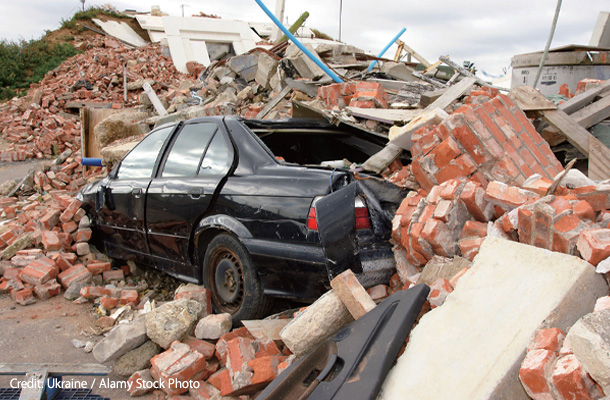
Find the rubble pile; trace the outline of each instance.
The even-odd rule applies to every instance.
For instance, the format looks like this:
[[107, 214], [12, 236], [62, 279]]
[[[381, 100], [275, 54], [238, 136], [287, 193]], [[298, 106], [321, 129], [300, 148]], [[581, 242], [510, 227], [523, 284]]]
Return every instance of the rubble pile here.
[[55, 69], [47, 73], [40, 83], [32, 86], [26, 97], [13, 99], [1, 106], [0, 129], [2, 138], [10, 144], [0, 152], [0, 161], [21, 161], [32, 158], [47, 158], [57, 155], [67, 149], [78, 151], [80, 147], [80, 118], [70, 110], [80, 108], [87, 103], [120, 109], [126, 107], [134, 107], [140, 104], [143, 83], [149, 82], [158, 93], [171, 99], [176, 96], [179, 83], [188, 77], [176, 70], [170, 58], [164, 55], [159, 44], [152, 44], [134, 49], [129, 48], [113, 38], [106, 37], [75, 44], [77, 48], [87, 48], [84, 52], [68, 59]]
[[[258, 48], [207, 66], [188, 63], [189, 76], [178, 73], [157, 44], [130, 50], [110, 37], [90, 42], [90, 48], [54, 69], [23, 99], [14, 99], [0, 107], [3, 139], [12, 143], [0, 153], [0, 162], [63, 155], [51, 166], [32, 173], [31, 193], [0, 199], [3, 221], [0, 227], [0, 293], [9, 293], [17, 304], [26, 305], [64, 293], [65, 298], [95, 305], [101, 316], [92, 331], [105, 336], [89, 349], [99, 363], [112, 363], [115, 374], [128, 378], [130, 396], [139, 396], [157, 390], [161, 396], [202, 399], [255, 396], [293, 362], [351, 322], [360, 318], [391, 294], [424, 283], [431, 287], [418, 329], [407, 343], [437, 344], [428, 341], [447, 320], [469, 330], [459, 319], [438, 317], [461, 308], [456, 298], [466, 302], [474, 292], [482, 309], [498, 285], [521, 307], [533, 307], [533, 314], [556, 326], [545, 326], [533, 319], [520, 320], [526, 312], [516, 307], [511, 313], [520, 341], [533, 337], [527, 349], [515, 340], [498, 372], [516, 381], [515, 359], [524, 390], [534, 399], [600, 398], [610, 393], [608, 347], [608, 282], [610, 272], [610, 184], [591, 180], [577, 170], [563, 167], [546, 141], [511, 96], [473, 83], [454, 99], [421, 105], [441, 83], [420, 81], [406, 63], [383, 61], [377, 75], [365, 73], [370, 58], [354, 47], [341, 44], [320, 44], [312, 51], [349, 81], [332, 84], [321, 69], [293, 45], [285, 44], [270, 51]], [[387, 134], [391, 144], [400, 143], [410, 157], [391, 157], [381, 175], [398, 186], [412, 189], [395, 213], [392, 226], [396, 272], [387, 284], [364, 289], [350, 269], [331, 280], [331, 290], [290, 318], [272, 317], [236, 328], [229, 314], [213, 314], [210, 291], [192, 283], [173, 290], [162, 278], [152, 287], [134, 278], [134, 265], [119, 265], [94, 250], [89, 221], [74, 195], [88, 182], [105, 176], [106, 170], [96, 168], [80, 173], [80, 120], [69, 112], [76, 103], [105, 103], [113, 109], [140, 108], [139, 118], [114, 116], [126, 134], [95, 137], [101, 151], [142, 138], [146, 129], [133, 128], [208, 115], [239, 115], [245, 118], [279, 119], [292, 117], [296, 101], [332, 120], [352, 123], [367, 131]], [[537, 305], [545, 297], [524, 283], [523, 294], [515, 289], [525, 273], [533, 286], [542, 284], [550, 267], [538, 276], [532, 265], [546, 257], [562, 264], [552, 303]], [[153, 87], [170, 115], [150, 117], [153, 105], [142, 89], [146, 82]], [[587, 290], [586, 300], [598, 300], [594, 313], [586, 315], [587, 301], [570, 308], [579, 290]], [[519, 259], [518, 273], [510, 275], [511, 256]], [[399, 117], [371, 112], [402, 111]], [[418, 358], [406, 349], [405, 363]], [[526, 266], [522, 252], [535, 259]], [[503, 258], [487, 269], [498, 252]], [[573, 274], [568, 260], [578, 260]], [[500, 340], [489, 347], [502, 350]], [[256, 329], [255, 324], [269, 325], [269, 329]]]

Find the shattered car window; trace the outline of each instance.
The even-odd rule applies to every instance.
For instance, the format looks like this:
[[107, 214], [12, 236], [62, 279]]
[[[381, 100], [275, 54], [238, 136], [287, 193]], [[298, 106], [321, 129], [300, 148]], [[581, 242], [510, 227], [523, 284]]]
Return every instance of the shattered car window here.
[[212, 140], [207, 150], [199, 171], [199, 175], [214, 175], [223, 174], [229, 165], [229, 155], [226, 140], [220, 131], [218, 131]]
[[212, 123], [201, 123], [199, 124], [193, 124], [185, 126], [173, 144], [164, 166], [162, 174], [162, 177], [193, 176], [197, 175], [198, 168], [206, 148], [212, 137], [218, 128], [216, 124]]
[[128, 179], [151, 178], [154, 166], [159, 152], [163, 144], [174, 127], [172, 126], [153, 132], [142, 140], [122, 161], [118, 171], [117, 179]]

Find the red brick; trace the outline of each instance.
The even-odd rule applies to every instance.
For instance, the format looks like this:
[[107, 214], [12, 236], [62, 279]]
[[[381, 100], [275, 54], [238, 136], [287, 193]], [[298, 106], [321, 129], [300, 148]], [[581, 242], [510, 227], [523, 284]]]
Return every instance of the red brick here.
[[139, 302], [139, 295], [137, 291], [138, 290], [124, 290], [121, 292], [120, 303], [123, 305], [134, 304], [132, 305], [137, 306]]
[[154, 381], [150, 373], [150, 370], [146, 370], [138, 371], [132, 374], [127, 381], [127, 386], [130, 397], [134, 397], [141, 396], [153, 390], [155, 386]]
[[560, 350], [562, 345], [565, 338], [565, 333], [561, 329], [557, 328], [548, 328], [546, 329], [541, 329], [537, 331], [532, 348], [535, 349], [542, 349], [557, 352]]
[[54, 279], [53, 279], [44, 284], [34, 286], [34, 291], [37, 296], [42, 300], [46, 300], [61, 293], [61, 285]]
[[[59, 270], [64, 271], [68, 269], [74, 265], [73, 263], [76, 261], [76, 254], [72, 253], [60, 253], [55, 259], [56, 264], [61, 269]], [[75, 257], [71, 257], [72, 254]]]
[[202, 304], [207, 314], [212, 314], [212, 310], [211, 291], [202, 286], [190, 285], [180, 286], [176, 291], [175, 296], [175, 300], [182, 299], [186, 299], [195, 300]]
[[220, 396], [220, 391], [213, 386], [205, 382], [201, 381], [196, 385], [194, 384], [189, 390], [190, 397], [196, 400], [209, 400], [218, 399]]
[[589, 203], [585, 201], [576, 201], [572, 205], [574, 212], [579, 218], [584, 220], [595, 221], [595, 213], [593, 209]]
[[553, 223], [553, 208], [544, 203], [537, 203], [534, 205], [533, 228], [531, 240], [533, 245], [540, 248], [551, 249], [551, 227]]
[[116, 280], [120, 280], [124, 279], [124, 273], [121, 269], [118, 269], [114, 270], [104, 271], [102, 275], [104, 281]]
[[519, 377], [525, 389], [529, 396], [535, 399], [544, 399], [542, 398], [552, 399], [551, 390], [547, 382], [551, 376], [553, 369], [553, 365], [556, 358], [555, 352], [543, 349], [536, 349], [527, 353], [519, 372]]
[[478, 254], [480, 248], [486, 237], [473, 237], [471, 238], [467, 238], [459, 240], [458, 245], [463, 257], [473, 262], [474, 257]]
[[453, 138], [449, 137], [443, 141], [433, 150], [429, 153], [427, 157], [431, 157], [434, 161], [437, 168], [441, 169], [449, 164], [450, 162], [461, 154], [461, 152], [456, 142]]
[[46, 230], [50, 230], [54, 227], [59, 223], [60, 211], [58, 210], [54, 210], [52, 209], [42, 216], [39, 221], [41, 228]]
[[106, 271], [112, 270], [111, 269], [111, 263], [109, 262], [91, 262], [86, 265], [86, 267], [92, 275], [99, 275]]
[[25, 288], [20, 290], [12, 290], [11, 295], [12, 299], [18, 304], [25, 306], [27, 305], [34, 304], [36, 301], [34, 297], [34, 288]]
[[72, 200], [68, 206], [60, 216], [59, 218], [62, 222], [66, 223], [70, 221], [81, 206], [81, 202], [79, 200], [75, 199], [73, 200]]
[[22, 282], [31, 284], [32, 285], [40, 285], [45, 283], [57, 276], [57, 271], [51, 266], [47, 264], [41, 263], [34, 265], [31, 263], [22, 270], [20, 278]]
[[227, 361], [227, 345], [228, 341], [238, 337], [244, 337], [248, 338], [253, 339], [253, 338], [249, 331], [245, 327], [241, 327], [230, 332], [220, 337], [216, 344], [216, 356], [222, 363], [226, 365]]
[[119, 303], [119, 299], [112, 297], [106, 296], [104, 296], [100, 298], [100, 305], [106, 309], [107, 310], [109, 310], [113, 309], [118, 306]]
[[577, 241], [577, 247], [583, 259], [596, 266], [601, 261], [609, 257], [610, 257], [610, 229], [597, 229], [595, 230], [588, 230], [581, 233]]
[[220, 391], [221, 396], [226, 396], [233, 392], [231, 381], [231, 377], [228, 368], [223, 368], [212, 375], [207, 381], [210, 384]]
[[78, 230], [76, 233], [75, 237], [75, 241], [78, 242], [87, 242], [91, 239], [92, 233], [91, 229], [86, 229]]
[[523, 190], [516, 187], [509, 186], [503, 183], [497, 181], [489, 182], [486, 192], [485, 198], [490, 202], [507, 210], [513, 209], [522, 205], [533, 203], [535, 201], [540, 197], [535, 193]]
[[99, 286], [86, 286], [88, 287], [83, 287], [80, 291], [80, 295], [85, 298], [88, 299], [93, 299], [104, 296], [108, 296], [110, 295], [110, 291], [109, 290]]
[[533, 213], [532, 211], [522, 207], [518, 208], [518, 228], [519, 242], [526, 244], [531, 244], [532, 225]]
[[205, 356], [204, 357], [208, 360], [213, 359], [215, 352], [215, 346], [212, 344], [204, 340], [201, 340], [191, 336], [187, 336], [181, 341], [190, 346], [194, 350]]
[[66, 223], [64, 223], [62, 224], [62, 228], [63, 232], [70, 233], [71, 233], [77, 230], [78, 229], [78, 225], [74, 221], [70, 221]]
[[91, 279], [91, 275], [84, 265], [80, 264], [77, 264], [72, 267], [60, 273], [57, 278], [62, 285], [66, 289], [73, 283], [79, 281], [86, 281]]
[[6, 280], [20, 279], [21, 273], [21, 269], [9, 267], [8, 267], [4, 269], [3, 278]]
[[449, 281], [443, 278], [438, 278], [430, 287], [430, 291], [428, 295], [428, 300], [432, 308], [440, 307], [444, 302], [447, 296], [453, 291], [453, 287], [450, 285]]
[[383, 299], [389, 296], [390, 292], [390, 288], [386, 285], [380, 284], [367, 289], [367, 292], [371, 298], [372, 299], [377, 302], [378, 301]]
[[578, 361], [574, 355], [566, 355], [557, 361], [554, 368], [552, 378], [552, 382], [558, 396], [557, 398], [562, 400], [577, 399], [587, 400], [591, 398], [588, 388], [594, 385], [585, 372], [583, 371], [582, 366]]
[[485, 190], [478, 184], [469, 180], [465, 185], [458, 198], [462, 200], [468, 211], [477, 221], [484, 222], [488, 221], [489, 218], [486, 216], [485, 209], [487, 206], [487, 202], [485, 199]]
[[446, 224], [441, 221], [434, 219], [429, 219], [424, 226], [421, 233], [421, 238], [431, 244], [436, 254], [441, 255], [446, 257], [455, 255], [455, 252], [452, 234]]
[[151, 359], [151, 375], [161, 383], [161, 388], [166, 394], [173, 395], [184, 393], [189, 389], [188, 381], [194, 378], [205, 370], [206, 362], [204, 356], [193, 350], [189, 346], [178, 341], [174, 341], [168, 350], [162, 353], [157, 355]]
[[46, 252], [59, 251], [62, 247], [58, 234], [55, 232], [47, 230], [42, 231], [42, 243]]
[[288, 357], [282, 356], [269, 356], [267, 357], [262, 357], [254, 359], [248, 362], [248, 367], [252, 368], [254, 374], [251, 378], [252, 384], [268, 384], [276, 378], [278, 374], [278, 365]]
[[485, 223], [474, 221], [466, 221], [460, 235], [460, 239], [479, 237], [480, 238], [487, 236], [487, 224]]

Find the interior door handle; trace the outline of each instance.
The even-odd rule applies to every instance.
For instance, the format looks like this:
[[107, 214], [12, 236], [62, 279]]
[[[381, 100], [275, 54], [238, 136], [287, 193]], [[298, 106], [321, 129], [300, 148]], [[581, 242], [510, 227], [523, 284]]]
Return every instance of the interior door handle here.
[[132, 190], [132, 194], [133, 194], [135, 198], [140, 198], [142, 194], [142, 189], [140, 188], [136, 188]]
[[190, 189], [189, 193], [191, 197], [191, 198], [195, 199], [201, 197], [204, 193], [204, 192], [203, 188], [199, 187], [195, 187]]

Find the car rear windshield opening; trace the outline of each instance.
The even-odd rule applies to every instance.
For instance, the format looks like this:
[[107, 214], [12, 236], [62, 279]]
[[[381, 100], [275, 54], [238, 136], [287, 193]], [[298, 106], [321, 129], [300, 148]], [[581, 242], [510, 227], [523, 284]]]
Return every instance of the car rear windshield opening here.
[[254, 131], [276, 157], [280, 157], [287, 162], [305, 165], [319, 165], [324, 162], [347, 159], [351, 162], [362, 163], [382, 148], [378, 145], [347, 133], [327, 131], [308, 132], [289, 130], [276, 130], [271, 132]]

